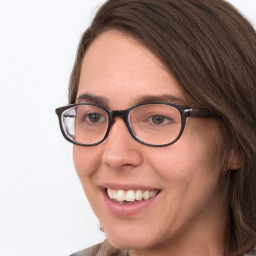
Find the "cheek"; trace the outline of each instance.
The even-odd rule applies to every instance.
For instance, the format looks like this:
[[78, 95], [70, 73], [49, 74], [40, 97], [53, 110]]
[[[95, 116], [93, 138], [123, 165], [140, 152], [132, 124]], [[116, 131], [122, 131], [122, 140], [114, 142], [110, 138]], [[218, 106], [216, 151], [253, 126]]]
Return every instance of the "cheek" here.
[[85, 147], [74, 145], [73, 148], [73, 157], [74, 165], [78, 175], [82, 182], [82, 179], [90, 176], [97, 171], [98, 167], [99, 168], [101, 156], [101, 152], [98, 148], [94, 147], [94, 148], [89, 147]]
[[95, 174], [99, 168], [101, 156], [101, 151], [96, 147], [93, 148], [89, 147], [83, 147], [74, 145], [73, 148], [73, 159], [76, 171], [86, 196], [91, 206], [95, 213], [100, 212], [100, 204], [98, 203], [100, 199], [96, 196], [98, 196], [98, 189], [92, 181]]
[[221, 148], [217, 127], [214, 125], [210, 125], [205, 131], [198, 133], [198, 129], [202, 127], [195, 127], [191, 125], [187, 127], [187, 132], [185, 131], [181, 138], [176, 143], [165, 148], [158, 148], [158, 156], [156, 159], [154, 149], [148, 157], [148, 160], [154, 168], [166, 183], [172, 183], [193, 184], [197, 186], [201, 185], [204, 186], [212, 182], [208, 179], [212, 179], [216, 182], [220, 175], [221, 167], [221, 161], [223, 158], [223, 151]]
[[153, 166], [154, 170], [158, 170], [158, 172], [161, 176], [165, 177], [165, 180], [168, 180], [172, 178], [184, 180], [185, 179], [191, 179], [185, 177], [193, 176], [203, 168], [206, 162], [207, 156], [207, 152], [201, 149], [202, 147], [197, 148], [194, 144], [191, 149], [191, 147], [178, 142], [172, 146], [167, 150], [163, 150], [163, 152], [158, 154], [157, 159], [153, 154], [150, 156], [148, 158], [151, 163], [151, 166]]

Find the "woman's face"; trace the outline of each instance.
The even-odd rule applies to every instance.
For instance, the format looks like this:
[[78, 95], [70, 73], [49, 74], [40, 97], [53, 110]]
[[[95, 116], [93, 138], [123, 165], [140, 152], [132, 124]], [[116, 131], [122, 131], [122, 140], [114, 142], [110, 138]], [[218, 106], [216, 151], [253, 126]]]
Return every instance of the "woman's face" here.
[[[118, 248], [147, 249], [162, 248], [169, 245], [171, 241], [176, 241], [177, 247], [181, 241], [190, 241], [190, 243], [199, 243], [210, 237], [209, 233], [213, 233], [217, 240], [223, 231], [224, 213], [223, 202], [219, 187], [219, 182], [222, 176], [220, 168], [220, 142], [217, 123], [213, 118], [189, 118], [181, 138], [174, 144], [164, 147], [152, 147], [141, 144], [132, 138], [121, 118], [116, 118], [108, 137], [103, 143], [92, 147], [74, 146], [74, 161], [77, 172], [89, 201], [103, 228], [110, 243]], [[83, 61], [78, 92], [78, 102], [100, 102], [112, 110], [119, 110], [126, 109], [144, 100], [156, 97], [160, 99], [165, 98], [168, 94], [170, 99], [176, 98], [176, 103], [186, 106], [186, 101], [178, 83], [157, 57], [136, 40], [126, 34], [113, 30], [104, 33], [95, 40], [88, 49]], [[129, 203], [114, 202], [107, 194], [106, 189], [115, 190], [121, 196], [130, 191], [131, 197], [137, 190], [138, 200], [144, 195], [147, 200], [140, 200]], [[148, 192], [152, 198], [147, 199]]]

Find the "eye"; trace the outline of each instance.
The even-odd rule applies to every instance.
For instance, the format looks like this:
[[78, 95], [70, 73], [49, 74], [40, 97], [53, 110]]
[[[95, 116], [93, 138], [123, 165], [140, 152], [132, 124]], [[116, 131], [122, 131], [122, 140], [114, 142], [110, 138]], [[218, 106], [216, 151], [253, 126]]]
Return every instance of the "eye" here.
[[96, 122], [104, 121], [104, 116], [98, 113], [90, 113], [86, 115], [85, 119], [93, 123], [98, 123]]
[[172, 120], [169, 118], [165, 116], [161, 115], [152, 115], [154, 116], [150, 117], [150, 121], [154, 124], [158, 124], [157, 125], [170, 123]]

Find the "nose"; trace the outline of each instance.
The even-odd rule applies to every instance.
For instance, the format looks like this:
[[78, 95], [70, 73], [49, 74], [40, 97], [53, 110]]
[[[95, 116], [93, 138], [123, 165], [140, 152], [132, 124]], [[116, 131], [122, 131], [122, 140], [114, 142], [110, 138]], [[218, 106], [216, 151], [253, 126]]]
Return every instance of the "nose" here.
[[141, 147], [146, 147], [133, 139], [128, 130], [122, 118], [117, 117], [112, 125], [111, 129], [107, 138], [103, 143], [104, 145], [104, 150], [102, 158], [102, 162], [108, 166], [115, 170], [130, 169], [137, 167], [142, 163], [143, 159], [141, 149]]

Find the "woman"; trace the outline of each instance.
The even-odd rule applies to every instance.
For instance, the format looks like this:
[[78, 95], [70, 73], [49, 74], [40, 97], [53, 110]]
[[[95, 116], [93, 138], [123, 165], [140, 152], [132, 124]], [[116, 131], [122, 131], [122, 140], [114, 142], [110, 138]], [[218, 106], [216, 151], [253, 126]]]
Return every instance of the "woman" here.
[[69, 87], [69, 105], [55, 110], [59, 116], [62, 132], [66, 139], [74, 144], [74, 164], [87, 197], [108, 239], [103, 243], [73, 255], [219, 255], [255, 255], [252, 248], [256, 243], [256, 141], [255, 137], [256, 97], [256, 36], [253, 27], [229, 4], [221, 0], [109, 0], [102, 6], [81, 40]]

